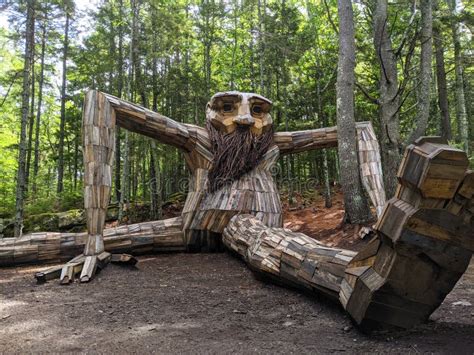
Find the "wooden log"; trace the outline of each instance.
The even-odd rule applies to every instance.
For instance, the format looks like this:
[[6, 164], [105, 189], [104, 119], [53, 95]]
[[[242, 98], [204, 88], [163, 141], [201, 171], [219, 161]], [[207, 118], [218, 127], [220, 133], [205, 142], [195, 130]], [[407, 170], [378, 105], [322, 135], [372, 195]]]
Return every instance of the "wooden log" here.
[[[115, 253], [126, 252], [135, 255], [157, 252], [185, 251], [184, 236], [182, 229], [182, 217], [178, 217], [165, 220], [121, 226], [104, 230], [104, 240], [105, 248], [108, 252]], [[68, 261], [77, 256], [84, 248], [88, 233], [45, 233], [25, 235], [18, 239], [9, 238], [0, 240], [0, 266], [10, 266], [35, 263], [35, 264]], [[48, 253], [40, 254], [38, 250], [45, 245], [53, 245], [56, 249], [49, 249]], [[50, 271], [39, 277], [48, 280]], [[51, 237], [59, 242], [55, 244], [50, 244]]]
[[36, 273], [35, 277], [38, 282], [39, 283], [43, 283], [49, 280], [54, 279], [60, 277], [62, 270], [63, 266], [61, 265], [59, 266], [54, 266]]
[[328, 247], [317, 241], [301, 233], [297, 233], [283, 228], [272, 228], [268, 227], [252, 215], [236, 215], [229, 223], [223, 234], [223, 244], [242, 257], [249, 267], [277, 282], [308, 290], [321, 292], [333, 299], [337, 300], [346, 265], [357, 253], [347, 250]]
[[93, 258], [93, 256], [88, 256], [90, 257], [83, 257], [81, 261], [73, 262], [69, 262], [65, 264], [62, 268], [60, 277], [59, 278], [62, 285], [68, 284], [72, 282], [73, 282], [75, 275], [81, 272], [83, 265], [84, 261], [88, 258]]

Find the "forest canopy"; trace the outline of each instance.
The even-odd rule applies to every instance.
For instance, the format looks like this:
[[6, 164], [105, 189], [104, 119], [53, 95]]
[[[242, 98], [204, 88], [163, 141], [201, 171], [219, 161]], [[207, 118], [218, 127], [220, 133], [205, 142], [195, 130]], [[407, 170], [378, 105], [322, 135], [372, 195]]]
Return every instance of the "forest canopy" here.
[[[30, 215], [82, 207], [82, 171], [81, 130], [82, 108], [85, 91], [96, 89], [144, 106], [180, 122], [204, 125], [206, 103], [215, 92], [233, 90], [259, 93], [273, 101], [273, 119], [276, 130], [299, 130], [337, 125], [336, 88], [339, 40], [339, 21], [337, 0], [200, 0], [155, 1], [151, 0], [52, 1], [23, 0], [0, 7], [0, 174], [0, 217], [10, 219], [18, 210], [18, 197], [24, 198], [25, 215]], [[472, 38], [474, 23], [472, 0], [353, 1], [356, 51], [354, 105], [356, 121], [371, 121], [379, 138], [389, 194], [394, 175], [387, 153], [391, 149], [399, 155], [416, 135], [438, 135], [469, 153], [473, 151], [474, 124], [472, 119], [474, 92]], [[120, 130], [117, 140], [112, 201], [126, 203], [150, 203], [150, 217], [159, 218], [163, 202], [185, 191], [187, 173], [184, 158], [177, 150], [154, 142], [150, 139]], [[281, 188], [291, 205], [295, 196], [306, 192], [330, 195], [330, 189], [340, 178], [338, 155], [334, 148], [281, 158], [277, 170]], [[383, 123], [388, 101], [395, 107], [389, 119], [396, 123], [396, 142], [389, 142], [391, 133]], [[380, 65], [381, 51], [391, 45], [393, 67]], [[389, 85], [383, 86], [381, 78], [390, 76]]]

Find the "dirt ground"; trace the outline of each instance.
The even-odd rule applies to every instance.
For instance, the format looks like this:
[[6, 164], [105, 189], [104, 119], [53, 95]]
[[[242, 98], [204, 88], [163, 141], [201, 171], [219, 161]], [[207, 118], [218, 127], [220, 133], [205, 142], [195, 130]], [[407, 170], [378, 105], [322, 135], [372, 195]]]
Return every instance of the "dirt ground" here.
[[[227, 253], [217, 254], [167, 254], [140, 257], [136, 268], [132, 269], [110, 265], [89, 284], [74, 283], [68, 286], [60, 286], [54, 280], [40, 286], [34, 281], [33, 273], [43, 267], [28, 267], [6, 268], [0, 270], [0, 354], [57, 352], [88, 353], [325, 353], [335, 352], [362, 353], [437, 353], [474, 354], [474, 262], [427, 324], [408, 331], [367, 336], [357, 330], [339, 306], [317, 297], [304, 295], [297, 291], [277, 286], [258, 279], [240, 260]], [[357, 228], [342, 226], [342, 204], [336, 203], [332, 209], [326, 210], [318, 205], [285, 213], [286, 226], [316, 236], [329, 244], [358, 249], [366, 242], [356, 237]]]
[[380, 352], [403, 353], [461, 353], [472, 354], [474, 350], [474, 307], [469, 304], [474, 304], [474, 263], [442, 305], [432, 316], [430, 322], [410, 331], [366, 337], [354, 328], [342, 309], [321, 299], [304, 295], [294, 291], [257, 280], [242, 262], [227, 253], [219, 254], [176, 254], [141, 257], [137, 269], [131, 270], [110, 264], [92, 283], [61, 286], [54, 282], [36, 286], [32, 273], [39, 268], [28, 267], [4, 269], [0, 278], [0, 352], [8, 354], [15, 353], [71, 352], [108, 353], [322, 353], [341, 351], [352, 353]]

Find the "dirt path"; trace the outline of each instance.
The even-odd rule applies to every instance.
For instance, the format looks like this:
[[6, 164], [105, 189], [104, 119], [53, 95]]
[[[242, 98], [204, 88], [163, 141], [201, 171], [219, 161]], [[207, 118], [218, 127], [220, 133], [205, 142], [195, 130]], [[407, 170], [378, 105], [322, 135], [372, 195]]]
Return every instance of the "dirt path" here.
[[[34, 282], [33, 272], [39, 268], [18, 268], [2, 269], [0, 277], [0, 353], [50, 352], [125, 353], [319, 353], [342, 351], [353, 353], [379, 352], [406, 353], [474, 353], [474, 263], [442, 305], [432, 316], [430, 322], [411, 331], [367, 337], [356, 330], [340, 308], [322, 300], [257, 280], [241, 261], [228, 254], [186, 254], [158, 255], [140, 258], [137, 271], [111, 265], [90, 284], [75, 284], [60, 287], [55, 281], [39, 286]], [[465, 305], [454, 305], [460, 301]]]

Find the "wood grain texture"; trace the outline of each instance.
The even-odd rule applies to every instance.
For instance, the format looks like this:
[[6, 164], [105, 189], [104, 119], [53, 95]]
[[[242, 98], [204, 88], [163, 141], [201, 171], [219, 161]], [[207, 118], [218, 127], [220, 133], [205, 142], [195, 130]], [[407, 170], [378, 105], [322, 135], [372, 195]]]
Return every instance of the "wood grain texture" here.
[[365, 189], [369, 196], [373, 206], [375, 207], [377, 216], [379, 217], [383, 210], [386, 200], [385, 190], [383, 180], [383, 175], [381, 163], [380, 148], [373, 128], [370, 122], [360, 122], [356, 124], [359, 164], [360, 174], [361, 180]]
[[296, 233], [284, 228], [270, 228], [252, 215], [239, 215], [232, 218], [223, 234], [223, 243], [231, 250], [240, 255], [250, 268], [278, 282], [314, 291], [320, 292], [337, 301], [346, 266], [356, 253], [352, 251], [329, 247], [301, 233]]
[[463, 151], [450, 147], [437, 138], [423, 137], [407, 148], [398, 175], [399, 183], [396, 196], [387, 203], [375, 227], [377, 238], [371, 243], [349, 263], [344, 280], [341, 285], [340, 300], [353, 319], [362, 329], [367, 330], [410, 328], [427, 320], [431, 313], [437, 308], [452, 289], [467, 267], [474, 249], [474, 222], [472, 209], [474, 185], [473, 172], [467, 170], [468, 163], [466, 155]]
[[83, 152], [85, 172], [84, 173], [84, 204], [87, 224], [88, 236], [84, 248], [84, 255], [98, 255], [104, 251], [104, 245], [102, 236], [112, 183], [112, 166], [114, 157], [115, 141], [115, 112], [109, 103], [105, 95], [96, 91], [91, 91], [87, 93], [84, 104], [83, 117]]
[[[105, 250], [111, 253], [129, 253], [134, 255], [147, 254], [158, 252], [185, 251], [184, 238], [182, 230], [182, 217], [177, 217], [169, 219], [121, 226], [103, 230]], [[25, 235], [18, 239], [9, 238], [0, 241], [0, 266], [9, 266], [33, 263], [50, 263], [70, 260], [83, 252], [88, 237], [88, 233], [64, 233], [42, 232]]]

